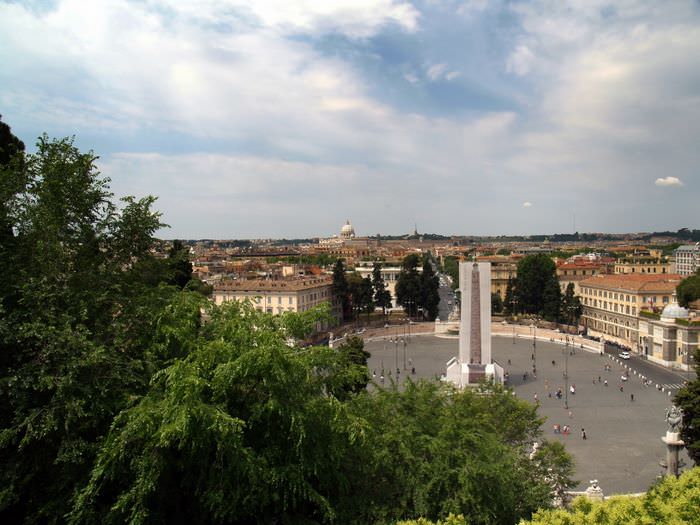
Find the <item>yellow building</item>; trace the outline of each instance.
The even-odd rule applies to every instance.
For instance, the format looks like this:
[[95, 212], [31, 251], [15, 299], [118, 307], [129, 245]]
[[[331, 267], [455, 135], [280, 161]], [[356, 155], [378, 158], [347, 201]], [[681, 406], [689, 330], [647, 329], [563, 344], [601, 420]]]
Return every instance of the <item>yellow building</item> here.
[[639, 352], [638, 343], [639, 315], [644, 308], [650, 311], [659, 310], [670, 303], [676, 287], [680, 282], [681, 276], [673, 274], [656, 275], [635, 273], [621, 275], [599, 275], [579, 282], [581, 292], [580, 296], [583, 308], [581, 323], [586, 327], [588, 335], [614, 342]]
[[214, 301], [218, 305], [231, 300], [241, 301], [250, 300], [257, 310], [273, 314], [280, 314], [284, 312], [302, 312], [328, 301], [332, 306], [333, 314], [339, 317], [339, 306], [332, 293], [332, 278], [328, 276], [311, 276], [307, 277], [272, 280], [228, 280], [217, 283], [213, 292]]
[[668, 274], [671, 270], [671, 265], [670, 260], [666, 257], [652, 255], [646, 256], [633, 255], [616, 260], [614, 271], [615, 274], [629, 274], [633, 273], [642, 274]]
[[522, 256], [503, 256], [496, 255], [492, 256], [480, 256], [476, 257], [476, 262], [489, 262], [491, 265], [491, 293], [500, 295], [501, 299], [505, 299], [508, 280], [513, 279], [517, 276], [517, 265]]

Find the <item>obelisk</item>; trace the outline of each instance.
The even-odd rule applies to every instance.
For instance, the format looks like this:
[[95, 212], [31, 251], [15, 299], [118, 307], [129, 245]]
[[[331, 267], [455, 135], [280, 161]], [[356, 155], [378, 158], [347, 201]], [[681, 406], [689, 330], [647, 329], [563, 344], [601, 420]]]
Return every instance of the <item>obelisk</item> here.
[[482, 364], [481, 341], [481, 315], [480, 292], [479, 271], [478, 264], [474, 263], [472, 268], [471, 279], [471, 295], [470, 299], [471, 303], [470, 336], [469, 359], [469, 364]]

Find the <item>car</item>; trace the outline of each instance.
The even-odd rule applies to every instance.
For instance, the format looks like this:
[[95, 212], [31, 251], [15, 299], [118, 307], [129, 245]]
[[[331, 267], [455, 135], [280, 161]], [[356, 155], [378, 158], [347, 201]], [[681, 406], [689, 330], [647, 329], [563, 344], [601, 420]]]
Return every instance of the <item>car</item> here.
[[628, 360], [631, 357], [629, 352], [627, 351], [622, 351], [621, 353], [620, 351], [619, 357], [622, 359]]

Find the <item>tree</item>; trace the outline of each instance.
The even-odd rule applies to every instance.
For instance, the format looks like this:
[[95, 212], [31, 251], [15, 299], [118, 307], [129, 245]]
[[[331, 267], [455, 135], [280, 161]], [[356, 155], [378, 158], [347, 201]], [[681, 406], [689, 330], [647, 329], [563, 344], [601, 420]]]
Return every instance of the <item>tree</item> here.
[[700, 269], [695, 274], [682, 280], [676, 288], [677, 301], [681, 306], [688, 307], [689, 303], [700, 299]]
[[509, 276], [507, 283], [503, 305], [505, 315], [515, 315], [517, 312], [517, 299], [515, 296], [513, 279]]
[[695, 377], [692, 381], [690, 381], [677, 391], [675, 398], [675, 403], [683, 412], [683, 424], [681, 430], [681, 436], [686, 445], [686, 449], [690, 458], [694, 461], [695, 465], [700, 466], [700, 349], [696, 348], [692, 356], [694, 361]]
[[0, 166], [4, 166], [8, 165], [13, 157], [24, 152], [25, 146], [23, 142], [11, 132], [11, 127], [2, 121], [2, 115], [0, 115]]
[[[13, 270], [0, 288], [0, 498], [0, 517], [5, 522], [54, 522], [62, 519], [78, 486], [86, 480], [99, 445], [117, 413], [146, 391], [152, 372], [187, 351], [172, 336], [199, 324], [199, 303], [186, 293], [177, 299], [174, 288], [161, 285], [167, 278], [166, 266], [151, 255], [156, 243], [154, 233], [163, 226], [159, 214], [150, 210], [155, 198], [123, 198], [121, 211], [113, 204], [106, 181], [95, 168], [95, 155], [80, 152], [69, 139], [51, 140], [44, 136], [38, 140], [35, 153], [0, 167], [2, 205], [12, 250], [0, 252], [1, 261]], [[180, 317], [176, 326], [169, 322], [174, 312]]]
[[517, 271], [517, 277], [515, 281], [515, 292], [518, 302], [517, 306], [519, 310], [525, 313], [540, 315], [552, 321], [557, 319], [560, 311], [561, 294], [555, 265], [551, 258], [544, 254], [528, 255], [519, 261]]
[[395, 290], [396, 294], [397, 303], [404, 307], [409, 316], [414, 316], [417, 308], [421, 300], [421, 279], [417, 269], [420, 259], [416, 254], [411, 254], [404, 258], [402, 264], [402, 268], [398, 276]]
[[561, 302], [561, 307], [560, 318], [564, 320], [569, 325], [578, 325], [578, 320], [582, 313], [582, 305], [579, 297], [575, 295], [574, 291], [575, 287], [573, 282], [570, 282], [567, 286]]
[[359, 274], [353, 273], [348, 276], [347, 284], [351, 302], [351, 307], [355, 317], [357, 317], [362, 313], [371, 313], [374, 309], [373, 288], [371, 279], [368, 277], [363, 278]]
[[175, 239], [168, 253], [168, 264], [173, 275], [169, 283], [175, 285], [182, 289], [187, 285], [192, 278], [193, 268], [189, 258], [189, 249], [183, 245], [182, 241]]
[[347, 387], [348, 368], [362, 369], [352, 362], [360, 357], [354, 350], [336, 351], [327, 347], [312, 347], [303, 350], [287, 344], [285, 334], [277, 328], [275, 316], [256, 311], [252, 305], [233, 301], [218, 307], [209, 304], [210, 322], [186, 338], [191, 351], [155, 376], [148, 393], [119, 414], [102, 444], [89, 480], [78, 495], [68, 521], [111, 523], [137, 522], [190, 523], [271, 523], [281, 518], [287, 523], [332, 522], [336, 514], [334, 503], [349, 481], [343, 464], [350, 448], [363, 445], [363, 422], [331, 394]]
[[370, 379], [367, 364], [371, 354], [364, 349], [364, 342], [361, 337], [353, 336], [349, 336], [342, 344], [338, 346], [337, 350], [341, 357], [341, 362], [345, 364], [346, 375], [345, 383], [340, 385], [333, 391], [334, 395], [340, 399], [347, 399], [350, 394], [357, 394], [365, 390]]
[[624, 524], [628, 523], [651, 524], [661, 523], [686, 524], [697, 524], [697, 501], [700, 484], [700, 468], [695, 468], [684, 473], [677, 479], [672, 476], [665, 477], [642, 496], [617, 496], [608, 498], [601, 502], [594, 502], [583, 496], [577, 497], [570, 510], [556, 509], [540, 510], [533, 515], [532, 520], [522, 523], [533, 525], [587, 525], [593, 523], [604, 525]]
[[422, 272], [420, 276], [420, 287], [419, 306], [422, 307], [424, 317], [431, 321], [435, 319], [438, 315], [440, 298], [439, 293], [439, 280], [433, 269], [432, 261], [426, 256], [423, 262]]
[[451, 279], [452, 283], [452, 288], [455, 289], [459, 288], [459, 262], [457, 258], [453, 256], [445, 256], [443, 259], [443, 272], [447, 274]]
[[386, 315], [387, 308], [391, 308], [392, 305], [390, 292], [386, 289], [386, 285], [381, 274], [381, 266], [375, 262], [372, 274], [372, 282], [374, 294], [374, 301], [377, 307], [381, 307], [384, 315]]
[[350, 293], [345, 271], [345, 267], [342, 259], [338, 258], [333, 268], [332, 292], [336, 298], [338, 298], [341, 303], [343, 320], [349, 320], [352, 316], [352, 308], [350, 300]]
[[503, 309], [503, 302], [499, 293], [491, 293], [491, 310], [492, 314], [500, 313]]

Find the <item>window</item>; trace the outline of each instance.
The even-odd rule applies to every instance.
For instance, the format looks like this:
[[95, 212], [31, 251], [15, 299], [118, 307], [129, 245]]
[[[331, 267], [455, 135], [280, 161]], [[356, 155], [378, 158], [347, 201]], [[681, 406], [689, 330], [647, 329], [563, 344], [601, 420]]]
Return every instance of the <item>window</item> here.
[[667, 296], [663, 296], [663, 302], [664, 304], [668, 304], [669, 300], [669, 297]]
[[278, 299], [277, 303], [278, 305], [282, 303], [282, 298], [283, 297], [279, 296], [276, 298]]
[[292, 305], [291, 304], [293, 303], [291, 295], [288, 299], [288, 304]]
[[267, 304], [271, 304], [271, 297], [269, 296], [267, 296]]

